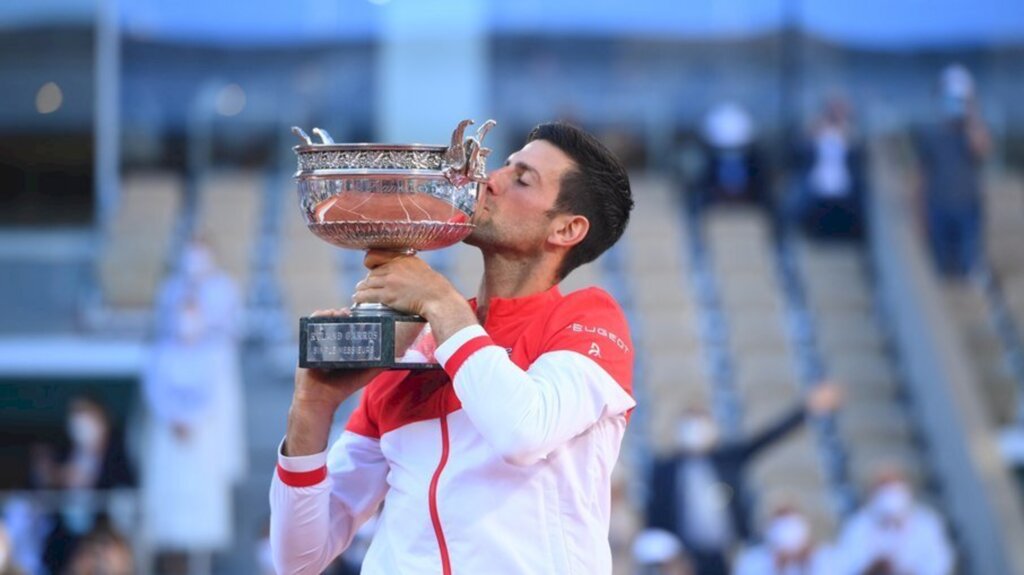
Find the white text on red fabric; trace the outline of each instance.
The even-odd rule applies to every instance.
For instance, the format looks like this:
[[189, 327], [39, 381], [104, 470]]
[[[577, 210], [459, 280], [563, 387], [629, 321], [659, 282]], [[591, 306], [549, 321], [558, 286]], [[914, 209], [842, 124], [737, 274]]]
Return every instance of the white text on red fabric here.
[[606, 338], [613, 342], [618, 348], [624, 352], [628, 352], [629, 348], [622, 338], [602, 327], [586, 326], [579, 323], [573, 323], [566, 328], [576, 333], [582, 333], [595, 334], [600, 337]]

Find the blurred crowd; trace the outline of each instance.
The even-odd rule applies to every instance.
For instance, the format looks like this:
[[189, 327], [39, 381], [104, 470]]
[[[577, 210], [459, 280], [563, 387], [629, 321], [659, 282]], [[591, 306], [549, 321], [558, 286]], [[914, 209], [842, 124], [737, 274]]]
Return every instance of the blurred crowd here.
[[[30, 484], [23, 487], [47, 496], [7, 498], [0, 523], [0, 575], [113, 575], [140, 572], [139, 557], [155, 557], [146, 570], [180, 575], [213, 573], [217, 555], [230, 550], [235, 538], [233, 491], [248, 472], [240, 366], [243, 308], [237, 284], [218, 267], [213, 249], [199, 236], [192, 238], [160, 290], [148, 369], [143, 381], [144, 431], [129, 442], [102, 399], [77, 396], [67, 406], [65, 444], [35, 446]], [[642, 480], [645, 506], [631, 505], [631, 487], [623, 480], [613, 489], [612, 545], [618, 573], [698, 575], [946, 575], [954, 572], [955, 553], [941, 516], [918, 496], [918, 488], [898, 465], [880, 466], [857, 511], [843, 520], [834, 539], [819, 531], [802, 509], [799, 494], [758, 506], [769, 511], [757, 520], [746, 480], [748, 466], [810, 419], [831, 416], [843, 403], [835, 386], [824, 382], [807, 394], [807, 399], [760, 432], [739, 440], [723, 441], [714, 418], [704, 406], [690, 408], [679, 418], [674, 452], [655, 460]], [[696, 213], [718, 204], [746, 203], [764, 208], [779, 223], [799, 229], [816, 240], [862, 241], [869, 226], [866, 151], [850, 102], [836, 94], [822, 103], [820, 113], [784, 153], [770, 153], [754, 117], [736, 102], [722, 102], [707, 113], [696, 140], [682, 151], [687, 205]], [[992, 146], [979, 109], [974, 79], [965, 67], [952, 64], [939, 75], [935, 121], [914, 131], [913, 145], [920, 161], [919, 216], [937, 271], [949, 278], [969, 277], [982, 264], [982, 162]], [[334, 573], [355, 573], [373, 531], [372, 520], [332, 569]], [[255, 560], [264, 574], [272, 573], [265, 540]], [[776, 179], [780, 162], [789, 176], [781, 187]]]
[[[234, 280], [219, 268], [211, 247], [198, 235], [190, 241], [160, 290], [156, 323], [142, 384], [142, 421], [134, 425], [130, 443], [101, 398], [86, 395], [76, 396], [67, 403], [65, 444], [33, 446], [31, 482], [18, 495], [6, 499], [0, 524], [0, 574], [126, 575], [143, 571], [171, 574], [200, 575], [213, 572], [214, 554], [230, 551], [234, 538], [233, 489], [248, 473], [241, 378], [240, 351], [243, 315], [239, 290]], [[143, 546], [154, 562], [144, 567], [136, 564]]]
[[[867, 151], [850, 104], [840, 93], [825, 99], [818, 116], [802, 134], [791, 138], [783, 153], [768, 153], [769, 143], [759, 136], [757, 122], [741, 104], [727, 100], [713, 107], [704, 119], [696, 142], [689, 142], [679, 163], [687, 184], [688, 206], [697, 211], [721, 203], [745, 203], [764, 207], [782, 225], [793, 225], [813, 239], [863, 239], [868, 215]], [[918, 161], [915, 209], [938, 272], [947, 278], [962, 278], [978, 271], [983, 261], [983, 164], [993, 145], [981, 111], [973, 74], [960, 63], [945, 66], [935, 84], [935, 110], [932, 121], [912, 128], [913, 153]], [[785, 184], [777, 185], [780, 173], [785, 175]]]
[[844, 520], [834, 541], [819, 530], [801, 507], [800, 494], [781, 494], [759, 506], [767, 511], [754, 528], [754, 506], [745, 483], [746, 470], [758, 457], [770, 457], [770, 449], [810, 418], [832, 416], [842, 402], [835, 383], [823, 383], [809, 393], [805, 405], [796, 407], [762, 431], [747, 438], [722, 442], [716, 423], [705, 409], [690, 409], [679, 419], [676, 448], [672, 454], [655, 460], [647, 483], [648, 497], [645, 521], [617, 522], [630, 515], [627, 499], [613, 495], [612, 543], [619, 573], [671, 575], [843, 575], [937, 575], [954, 573], [955, 549], [937, 512], [917, 498], [911, 480], [898, 463], [880, 463], [858, 510]]

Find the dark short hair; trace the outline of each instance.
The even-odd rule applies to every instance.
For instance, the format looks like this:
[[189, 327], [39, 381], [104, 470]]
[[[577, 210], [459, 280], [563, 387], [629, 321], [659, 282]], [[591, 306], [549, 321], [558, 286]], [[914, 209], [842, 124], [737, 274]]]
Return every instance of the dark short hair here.
[[543, 140], [557, 147], [573, 161], [574, 167], [563, 175], [553, 212], [575, 214], [585, 216], [590, 224], [589, 231], [581, 242], [570, 249], [559, 267], [558, 278], [563, 279], [574, 269], [595, 259], [618, 241], [625, 229], [634, 204], [627, 172], [622, 164], [611, 151], [593, 136], [574, 126], [563, 122], [539, 124], [528, 134], [527, 141]]

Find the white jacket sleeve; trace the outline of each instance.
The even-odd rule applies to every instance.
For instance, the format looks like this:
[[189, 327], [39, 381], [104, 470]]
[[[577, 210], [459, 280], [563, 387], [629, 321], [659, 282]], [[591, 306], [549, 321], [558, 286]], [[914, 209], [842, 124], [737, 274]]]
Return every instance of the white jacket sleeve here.
[[[436, 357], [450, 374], [457, 395], [467, 416], [485, 439], [509, 462], [518, 465], [530, 465], [544, 458], [563, 443], [584, 432], [603, 418], [623, 415], [636, 404], [620, 383], [592, 358], [573, 350], [559, 349], [542, 353], [526, 371], [513, 363], [504, 349], [493, 344], [483, 327], [476, 325], [463, 328], [437, 348]], [[632, 364], [630, 355], [624, 362], [631, 370]]]
[[345, 430], [328, 452], [300, 457], [285, 457], [279, 453], [277, 469], [272, 480], [270, 495], [271, 518], [270, 539], [275, 570], [280, 575], [321, 573], [329, 563], [349, 546], [358, 528], [376, 512], [387, 490], [386, 477], [388, 466], [380, 449], [379, 440]]

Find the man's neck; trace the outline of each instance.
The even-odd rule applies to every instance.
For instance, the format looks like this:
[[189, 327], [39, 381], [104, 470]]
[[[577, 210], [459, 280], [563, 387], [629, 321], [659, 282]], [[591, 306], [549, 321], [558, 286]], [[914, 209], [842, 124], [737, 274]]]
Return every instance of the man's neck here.
[[491, 300], [497, 298], [509, 299], [529, 296], [549, 289], [558, 283], [554, 266], [547, 258], [525, 259], [509, 258], [501, 255], [484, 253], [484, 270], [477, 296], [477, 316], [482, 325], [487, 315]]

